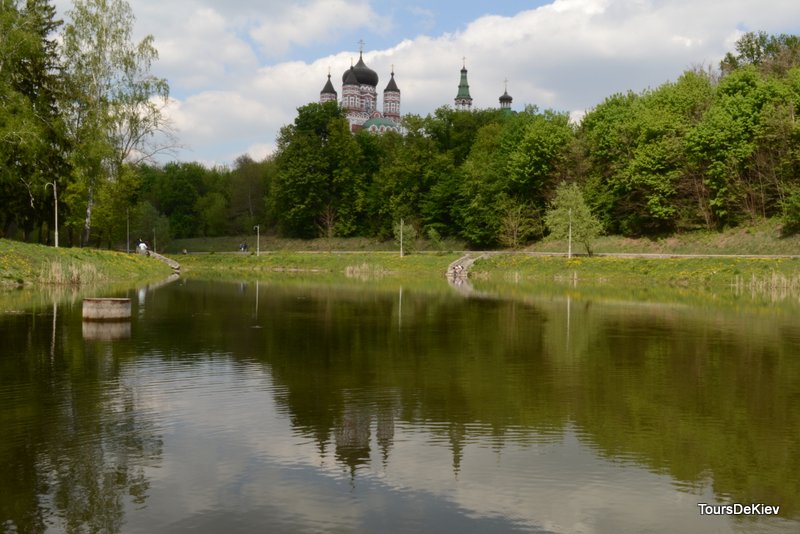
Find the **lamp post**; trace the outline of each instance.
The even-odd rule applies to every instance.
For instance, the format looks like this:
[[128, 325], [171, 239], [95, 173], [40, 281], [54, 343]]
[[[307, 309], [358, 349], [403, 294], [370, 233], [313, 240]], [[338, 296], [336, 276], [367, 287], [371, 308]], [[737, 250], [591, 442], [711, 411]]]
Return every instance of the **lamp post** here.
[[572, 209], [569, 209], [569, 219], [568, 242], [568, 259], [571, 259], [572, 251]]
[[404, 222], [403, 218], [401, 218], [400, 225], [400, 258], [404, 257], [404, 245], [403, 240], [404, 226]]
[[57, 184], [55, 180], [45, 184], [45, 188], [52, 185], [54, 194], [54, 203], [55, 225], [54, 236], [55, 244], [55, 248], [59, 247], [58, 222], [58, 207], [57, 188]]
[[260, 225], [256, 225], [253, 227], [257, 232], [257, 257], [260, 256]]

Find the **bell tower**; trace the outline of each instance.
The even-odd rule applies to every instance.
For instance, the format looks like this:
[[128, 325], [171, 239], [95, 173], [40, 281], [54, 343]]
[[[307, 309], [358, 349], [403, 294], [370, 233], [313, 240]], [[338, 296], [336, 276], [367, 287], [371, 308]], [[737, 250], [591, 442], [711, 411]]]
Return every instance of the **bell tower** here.
[[472, 102], [472, 98], [469, 92], [469, 86], [467, 78], [467, 70], [465, 64], [465, 58], [464, 56], [461, 72], [460, 82], [458, 88], [458, 93], [454, 100], [456, 110], [462, 110], [467, 111], [471, 110]]

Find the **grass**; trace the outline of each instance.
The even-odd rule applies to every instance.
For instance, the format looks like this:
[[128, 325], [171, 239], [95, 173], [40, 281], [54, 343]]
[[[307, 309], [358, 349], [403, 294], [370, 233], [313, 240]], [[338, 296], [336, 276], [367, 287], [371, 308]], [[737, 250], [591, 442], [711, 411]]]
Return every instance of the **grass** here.
[[233, 274], [248, 275], [259, 273], [331, 273], [357, 279], [401, 278], [424, 277], [443, 277], [449, 264], [460, 256], [454, 253], [430, 254], [413, 254], [401, 258], [397, 252], [383, 252], [379, 251], [347, 253], [323, 253], [292, 251], [265, 252], [258, 256], [253, 252], [217, 254], [219, 253], [182, 255], [174, 257], [181, 263], [182, 272], [188, 276], [207, 277], [216, 277]]
[[[800, 255], [800, 234], [786, 237], [781, 234], [781, 225], [774, 221], [766, 221], [759, 224], [726, 230], [721, 232], [701, 230], [660, 238], [631, 238], [620, 236], [602, 236], [594, 244], [594, 251], [598, 253], [708, 254], [791, 255]], [[261, 234], [260, 251], [315, 251], [319, 252], [336, 251], [366, 252], [371, 251], [397, 251], [399, 247], [392, 241], [383, 241], [373, 238], [289, 239]], [[254, 235], [172, 240], [163, 250], [169, 254], [177, 254], [185, 249], [191, 253], [202, 252], [236, 252], [242, 242], [247, 243], [252, 253], [256, 250]], [[417, 250], [426, 252], [461, 251], [466, 249], [465, 243], [456, 239], [446, 239], [439, 244], [423, 239], [417, 239]], [[544, 239], [524, 248], [522, 252], [566, 252], [567, 244], [565, 240]], [[581, 244], [573, 242], [573, 251], [579, 253], [586, 252]]]
[[[736, 254], [759, 255], [800, 255], [800, 235], [784, 237], [781, 233], [781, 226], [777, 223], [768, 221], [757, 225], [730, 229], [721, 232], [709, 231], [698, 231], [661, 238], [628, 238], [620, 236], [602, 236], [592, 245], [596, 253], [642, 253], [665, 254]], [[568, 243], [564, 240], [550, 240], [546, 239], [523, 249], [532, 252], [566, 252]], [[585, 253], [583, 245], [573, 242], [573, 252]]]
[[[365, 238], [343, 238], [304, 240], [283, 239], [261, 235], [260, 257], [254, 253], [254, 236], [236, 236], [173, 241], [166, 249], [181, 263], [184, 274], [204, 277], [261, 276], [267, 273], [327, 273], [356, 280], [401, 279], [417, 277], [441, 277], [449, 264], [460, 256], [463, 243], [450, 240], [438, 245], [424, 240], [418, 240], [418, 252], [400, 259], [395, 243]], [[523, 278], [567, 283], [660, 284], [679, 287], [722, 286], [765, 290], [779, 288], [791, 291], [800, 288], [799, 259], [716, 258], [652, 258], [577, 257], [571, 260], [559, 257], [529, 257], [524, 254], [498, 254], [476, 263], [470, 275], [474, 278], [519, 280]], [[87, 249], [60, 249], [0, 240], [0, 285], [15, 286], [28, 284], [69, 285], [131, 279], [148, 275], [165, 266], [137, 256]], [[599, 253], [712, 254], [800, 254], [800, 236], [782, 237], [778, 223], [766, 222], [760, 225], [719, 232], [695, 232], [662, 239], [633, 239], [608, 235], [599, 239], [594, 248]], [[564, 252], [567, 244], [562, 241], [543, 240], [520, 252]], [[248, 253], [235, 252], [242, 241], [251, 245]], [[185, 249], [193, 254], [176, 254]], [[574, 252], [582, 248], [573, 243]]]
[[0, 287], [16, 287], [36, 285], [63, 285], [76, 286], [123, 281], [130, 281], [169, 275], [171, 271], [164, 263], [152, 259], [125, 253], [84, 248], [57, 248], [0, 239]]
[[[273, 252], [280, 251], [298, 251], [317, 252], [346, 251], [355, 252], [380, 251], [384, 252], [399, 251], [399, 247], [392, 240], [384, 241], [374, 238], [355, 237], [351, 238], [313, 239], [299, 239], [279, 238], [274, 236], [260, 235], [260, 250]], [[247, 243], [250, 252], [256, 252], [256, 236], [251, 234], [246, 236], [237, 236], [179, 239], [171, 241], [164, 249], [167, 254], [176, 254], [186, 250], [191, 253], [204, 252], [237, 252], [241, 243]], [[466, 247], [463, 242], [453, 239], [447, 239], [438, 244], [422, 239], [417, 239], [416, 251], [437, 252], [457, 250], [462, 250]]]
[[503, 280], [533, 280], [572, 284], [598, 283], [631, 286], [666, 285], [676, 287], [737, 287], [742, 290], [756, 288], [761, 290], [774, 289], [800, 290], [800, 258], [652, 258], [578, 257], [574, 258], [515, 255], [493, 255], [474, 263], [470, 276], [480, 279]]

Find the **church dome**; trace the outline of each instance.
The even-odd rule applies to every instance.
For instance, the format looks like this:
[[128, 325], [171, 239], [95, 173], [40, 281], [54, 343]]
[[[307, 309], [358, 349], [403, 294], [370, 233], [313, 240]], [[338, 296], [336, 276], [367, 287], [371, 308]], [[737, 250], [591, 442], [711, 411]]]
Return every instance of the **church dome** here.
[[394, 79], [394, 72], [392, 71], [390, 80], [385, 89], [384, 88], [384, 93], [389, 92], [395, 92], [399, 93], [400, 91]]
[[335, 97], [337, 94], [331, 82], [331, 78], [329, 73], [328, 75], [328, 79], [321, 92], [322, 95], [327, 94], [332, 95]]
[[351, 66], [343, 75], [342, 79], [343, 81], [343, 85], [359, 85], [359, 81], [355, 72], [355, 68]]
[[373, 70], [366, 66], [363, 60], [363, 56], [361, 53], [359, 59], [356, 65], [344, 73], [342, 79], [344, 84], [346, 78], [351, 69], [353, 71], [357, 80], [360, 85], [368, 85], [373, 87], [377, 86], [379, 79], [377, 73]]

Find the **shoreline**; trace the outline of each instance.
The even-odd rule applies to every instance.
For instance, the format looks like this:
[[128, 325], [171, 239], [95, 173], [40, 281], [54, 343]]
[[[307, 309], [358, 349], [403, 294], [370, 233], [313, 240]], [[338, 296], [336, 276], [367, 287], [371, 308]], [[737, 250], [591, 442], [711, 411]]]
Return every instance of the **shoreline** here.
[[[731, 287], [757, 284], [761, 287], [782, 287], [800, 291], [800, 255], [780, 254], [705, 254], [634, 252], [599, 252], [591, 256], [575, 253], [571, 259], [562, 252], [536, 251], [487, 251], [443, 252], [421, 251], [401, 257], [397, 251], [278, 251], [261, 251], [259, 256], [252, 252], [199, 253], [167, 256], [181, 263], [183, 274], [191, 277], [253, 275], [261, 273], [323, 273], [360, 279], [437, 277], [444, 281], [449, 267], [467, 254], [475, 259], [466, 276], [475, 280], [527, 280], [540, 282], [675, 286], [680, 287]], [[163, 263], [134, 254], [88, 249], [55, 248], [0, 239], [0, 287], [9, 288], [38, 286], [81, 285], [100, 282], [119, 282], [158, 275], [171, 269]]]

